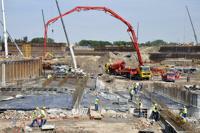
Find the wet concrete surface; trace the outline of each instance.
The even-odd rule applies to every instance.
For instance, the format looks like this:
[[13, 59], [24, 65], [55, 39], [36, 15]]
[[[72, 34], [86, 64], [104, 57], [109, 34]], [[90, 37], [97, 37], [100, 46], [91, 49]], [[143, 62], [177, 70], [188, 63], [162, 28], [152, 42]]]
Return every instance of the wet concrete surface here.
[[[35, 94], [35, 93], [27, 95], [28, 94], [25, 95], [21, 98], [15, 98], [11, 100], [5, 101], [0, 101], [0, 109], [14, 109], [21, 110], [19, 109], [26, 110], [33, 109], [36, 107], [42, 107], [44, 106], [48, 108], [61, 108], [72, 109], [72, 102], [73, 98], [71, 93], [59, 93], [41, 92], [37, 94]], [[100, 108], [103, 108], [108, 110], [123, 111], [128, 111], [129, 106], [130, 107], [134, 107], [134, 103], [128, 101], [129, 94], [127, 92], [123, 92], [125, 96], [126, 97], [121, 97], [121, 96], [117, 94], [104, 91], [100, 91], [102, 92], [98, 92], [98, 96], [100, 99]], [[94, 106], [96, 95], [95, 97], [95, 92], [88, 89], [86, 89], [83, 95], [83, 97], [81, 103], [81, 107], [85, 107], [87, 108], [91, 106]]]
[[72, 103], [72, 96], [69, 94], [63, 94], [59, 93], [53, 94], [44, 93], [44, 94], [33, 95], [29, 95], [25, 96], [22, 98], [9, 100], [7, 101], [1, 101], [0, 104], [0, 109], [20, 109], [25, 110], [34, 109], [36, 107], [42, 107], [44, 106], [48, 108], [64, 108], [71, 109]]
[[[100, 99], [100, 108], [103, 108], [107, 110], [113, 110], [123, 112], [125, 112], [129, 110], [129, 108], [136, 107], [138, 98], [142, 100], [143, 104], [143, 108], [145, 108], [150, 109], [152, 106], [152, 102], [150, 98], [146, 97], [143, 93], [139, 93], [138, 95], [134, 97], [132, 102], [128, 101], [130, 97], [128, 91], [120, 91], [110, 92], [104, 88], [98, 89], [94, 91], [87, 88], [84, 92], [81, 103], [81, 107], [83, 107], [87, 108], [91, 106], [94, 106], [96, 96], [94, 95], [97, 94]], [[27, 91], [25, 95], [24, 93], [24, 97], [10, 100], [6, 101], [0, 101], [0, 109], [16, 109], [21, 110], [19, 109], [26, 110], [33, 109], [36, 107], [40, 107], [44, 106], [48, 108], [59, 108], [72, 109], [72, 102], [73, 98], [72, 96], [72, 92], [59, 93], [57, 92], [32, 92], [28, 94]], [[177, 110], [185, 106], [181, 103], [177, 102], [156, 93], [151, 93], [151, 97], [154, 97], [169, 108], [173, 110]], [[199, 114], [200, 111], [199, 108], [192, 107], [188, 107], [189, 116], [193, 116], [194, 115]]]

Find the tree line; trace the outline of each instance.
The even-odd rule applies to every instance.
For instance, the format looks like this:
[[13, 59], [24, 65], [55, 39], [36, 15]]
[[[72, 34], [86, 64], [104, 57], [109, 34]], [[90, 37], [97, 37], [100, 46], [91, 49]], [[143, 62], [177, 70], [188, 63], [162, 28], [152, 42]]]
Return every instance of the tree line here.
[[[87, 40], [82, 40], [77, 44], [80, 46], [96, 47], [114, 46], [128, 46], [126, 47], [132, 46], [132, 42], [120, 41], [108, 42], [110, 41], [103, 41]], [[178, 43], [172, 42], [166, 42], [162, 40], [157, 40], [153, 41], [149, 41], [144, 43], [139, 43], [139, 46], [158, 46], [173, 45], [179, 45]]]
[[[128, 46], [126, 47], [132, 46], [132, 42], [122, 41], [116, 41], [112, 42], [106, 41], [88, 40], [81, 40], [80, 42], [76, 43], [76, 45], [83, 46], [93, 47], [97, 47], [114, 46], [120, 46], [118, 47], [123, 46]], [[172, 42], [167, 42], [163, 40], [157, 40], [153, 41], [149, 41], [144, 43], [139, 43], [139, 46], [157, 46], [174, 45], [179, 45], [178, 43]], [[33, 38], [29, 41], [28, 42], [28, 37], [24, 37], [21, 39], [15, 39], [15, 42], [18, 43], [42, 43], [44, 42], [44, 38], [42, 37], [37, 37]], [[55, 43], [54, 39], [50, 38], [48, 38], [47, 43]], [[1, 44], [3, 41], [2, 36], [1, 38], [0, 36]], [[11, 42], [11, 40], [8, 36], [8, 42]]]
[[[44, 38], [42, 37], [37, 37], [33, 38], [29, 41], [28, 42], [28, 37], [26, 36], [24, 37], [19, 39], [15, 39], [13, 40], [17, 43], [44, 43]], [[48, 38], [47, 41], [47, 43], [55, 43], [54, 39], [50, 38]], [[8, 37], [7, 42], [11, 43], [12, 42], [10, 37]], [[3, 39], [0, 35], [0, 42], [3, 43]]]

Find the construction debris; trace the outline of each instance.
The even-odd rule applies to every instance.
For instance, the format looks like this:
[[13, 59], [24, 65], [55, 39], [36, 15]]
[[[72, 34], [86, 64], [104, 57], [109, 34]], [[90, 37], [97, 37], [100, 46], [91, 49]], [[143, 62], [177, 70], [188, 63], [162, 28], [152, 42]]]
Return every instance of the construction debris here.
[[200, 86], [198, 85], [185, 85], [185, 87], [184, 85], [185, 89], [195, 91], [200, 90]]

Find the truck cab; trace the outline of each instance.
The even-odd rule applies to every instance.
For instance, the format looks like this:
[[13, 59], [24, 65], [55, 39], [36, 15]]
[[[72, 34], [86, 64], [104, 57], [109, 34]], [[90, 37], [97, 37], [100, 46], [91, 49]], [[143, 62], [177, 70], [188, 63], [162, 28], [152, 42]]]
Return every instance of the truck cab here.
[[139, 69], [139, 75], [141, 79], [145, 79], [149, 80], [152, 76], [151, 71], [149, 66], [140, 66]]

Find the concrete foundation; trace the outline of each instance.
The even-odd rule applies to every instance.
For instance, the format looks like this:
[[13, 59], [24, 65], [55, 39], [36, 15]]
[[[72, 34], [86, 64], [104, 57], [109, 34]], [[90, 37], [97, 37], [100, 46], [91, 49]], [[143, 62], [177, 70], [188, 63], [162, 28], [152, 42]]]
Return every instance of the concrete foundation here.
[[148, 84], [148, 91], [149, 91], [168, 98], [179, 103], [181, 103], [185, 105], [190, 108], [188, 110], [190, 115], [196, 117], [196, 118], [200, 118], [200, 91], [193, 91], [184, 89], [184, 87], [183, 85], [179, 85], [172, 83], [167, 83], [169, 84], [163, 83], [155, 83], [151, 84]]
[[154, 61], [162, 61], [166, 59], [173, 58], [182, 58], [195, 60], [199, 60], [200, 58], [200, 46], [164, 46], [160, 47], [160, 48], [159, 52], [155, 53], [150, 53], [150, 59]]

